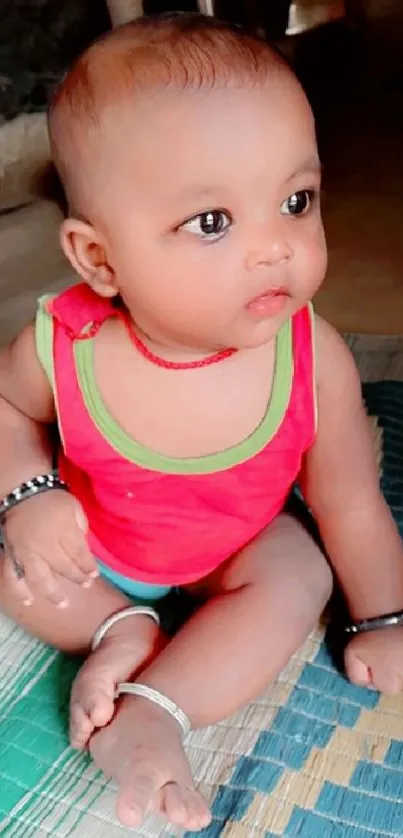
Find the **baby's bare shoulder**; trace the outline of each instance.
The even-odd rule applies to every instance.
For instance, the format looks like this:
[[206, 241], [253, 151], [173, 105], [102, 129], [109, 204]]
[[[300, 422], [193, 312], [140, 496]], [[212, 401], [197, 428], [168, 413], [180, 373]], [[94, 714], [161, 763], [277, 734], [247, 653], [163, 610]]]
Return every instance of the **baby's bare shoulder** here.
[[358, 370], [351, 352], [342, 336], [324, 319], [316, 314], [315, 319], [315, 355], [316, 383], [318, 396], [327, 397], [336, 400], [340, 398], [349, 400], [359, 392], [361, 398], [360, 380]]
[[29, 417], [39, 422], [52, 422], [55, 418], [55, 409], [53, 392], [49, 381], [42, 367], [37, 354], [36, 345], [35, 324], [31, 323], [9, 344], [0, 350], [0, 397]]

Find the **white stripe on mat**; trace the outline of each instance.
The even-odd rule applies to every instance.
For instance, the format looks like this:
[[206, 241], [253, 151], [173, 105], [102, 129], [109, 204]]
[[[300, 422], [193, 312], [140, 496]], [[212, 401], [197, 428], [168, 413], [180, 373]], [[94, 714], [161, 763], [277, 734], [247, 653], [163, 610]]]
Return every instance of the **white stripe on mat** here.
[[[22, 696], [27, 694], [57, 658], [58, 653], [45, 647], [41, 642], [31, 638], [6, 618], [0, 615], [0, 680], [1, 684], [0, 699], [0, 714], [8, 712], [18, 703]], [[35, 673], [32, 678], [27, 678], [27, 682], [21, 692], [16, 691], [15, 686], [24, 676], [28, 676], [31, 671]], [[37, 670], [37, 665], [43, 658], [43, 664]]]

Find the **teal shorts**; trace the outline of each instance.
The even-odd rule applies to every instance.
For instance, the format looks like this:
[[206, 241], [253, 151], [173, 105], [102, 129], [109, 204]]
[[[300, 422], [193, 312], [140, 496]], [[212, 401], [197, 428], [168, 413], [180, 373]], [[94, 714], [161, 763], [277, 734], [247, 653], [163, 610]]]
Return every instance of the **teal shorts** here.
[[156, 585], [139, 582], [116, 572], [104, 565], [97, 559], [97, 563], [102, 577], [124, 593], [128, 595], [131, 599], [149, 602], [156, 602], [167, 596], [172, 590], [172, 586]]

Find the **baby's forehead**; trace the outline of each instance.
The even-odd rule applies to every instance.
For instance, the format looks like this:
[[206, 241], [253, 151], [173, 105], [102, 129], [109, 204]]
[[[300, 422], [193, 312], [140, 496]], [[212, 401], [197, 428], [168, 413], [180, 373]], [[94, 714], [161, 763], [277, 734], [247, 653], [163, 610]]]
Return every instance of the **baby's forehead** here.
[[[182, 16], [163, 19], [143, 19], [115, 30], [89, 48], [75, 63], [57, 90], [49, 111], [49, 123], [53, 155], [67, 191], [77, 175], [81, 158], [87, 168], [91, 162], [91, 153], [95, 154], [102, 145], [111, 125], [118, 129], [130, 113], [136, 119], [136, 104], [154, 96], [170, 96], [177, 92], [200, 91], [206, 94], [219, 90], [251, 90], [269, 84], [275, 87], [285, 81], [301, 93], [298, 83], [285, 62], [263, 41], [224, 24], [192, 16]], [[124, 137], [118, 143], [124, 148]]]
[[225, 88], [260, 85], [270, 76], [273, 85], [279, 77], [292, 75], [287, 65], [265, 42], [228, 26], [192, 17], [140, 20], [117, 29], [94, 44], [76, 61], [57, 90], [50, 107], [50, 131], [61, 117], [90, 127], [100, 122], [112, 106], [114, 111], [134, 100], [136, 93], [167, 89], [188, 90]]
[[90, 130], [79, 130], [81, 148], [93, 156], [94, 161], [103, 158], [105, 164], [115, 165], [119, 169], [126, 164], [137, 177], [139, 168], [146, 162], [163, 159], [168, 167], [170, 158], [184, 172], [193, 164], [193, 168], [208, 167], [212, 159], [223, 162], [223, 155], [228, 156], [234, 147], [243, 147], [246, 154], [252, 143], [265, 148], [264, 154], [269, 160], [280, 132], [287, 132], [290, 147], [297, 148], [308, 124], [308, 133], [312, 124], [310, 108], [298, 90], [286, 91], [283, 85], [266, 89], [263, 85], [257, 89], [234, 87], [230, 90], [217, 88], [193, 91], [174, 88], [154, 87], [149, 91], [142, 91], [131, 97], [123, 96], [113, 100], [103, 108], [96, 125]]

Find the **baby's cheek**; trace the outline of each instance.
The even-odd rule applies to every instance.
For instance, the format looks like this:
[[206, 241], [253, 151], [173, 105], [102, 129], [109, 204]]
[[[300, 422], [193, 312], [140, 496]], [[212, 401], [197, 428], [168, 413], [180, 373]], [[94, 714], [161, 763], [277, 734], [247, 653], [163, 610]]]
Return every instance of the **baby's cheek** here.
[[315, 257], [316, 269], [321, 282], [326, 272], [328, 263], [328, 255], [325, 237], [324, 233], [317, 242], [315, 250]]
[[328, 261], [326, 242], [323, 230], [318, 228], [306, 241], [304, 249], [304, 273], [306, 277], [306, 281], [312, 286], [312, 292], [313, 294], [323, 281], [326, 273]]

